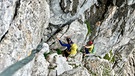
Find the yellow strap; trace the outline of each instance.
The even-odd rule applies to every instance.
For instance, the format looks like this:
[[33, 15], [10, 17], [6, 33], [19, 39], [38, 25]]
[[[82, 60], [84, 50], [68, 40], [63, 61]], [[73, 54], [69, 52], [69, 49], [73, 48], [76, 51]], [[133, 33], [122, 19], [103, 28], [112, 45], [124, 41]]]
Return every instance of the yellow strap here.
[[94, 47], [94, 45], [92, 44], [89, 49], [90, 54], [91, 53]]

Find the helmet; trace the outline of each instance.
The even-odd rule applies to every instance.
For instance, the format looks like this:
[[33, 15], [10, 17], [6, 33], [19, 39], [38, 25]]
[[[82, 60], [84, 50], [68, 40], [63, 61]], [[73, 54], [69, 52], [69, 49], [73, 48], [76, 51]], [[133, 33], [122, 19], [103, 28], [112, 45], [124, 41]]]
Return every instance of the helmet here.
[[72, 44], [74, 42], [69, 38], [67, 37], [66, 39], [69, 44]]
[[91, 41], [89, 41], [90, 46], [92, 44], [94, 43]]

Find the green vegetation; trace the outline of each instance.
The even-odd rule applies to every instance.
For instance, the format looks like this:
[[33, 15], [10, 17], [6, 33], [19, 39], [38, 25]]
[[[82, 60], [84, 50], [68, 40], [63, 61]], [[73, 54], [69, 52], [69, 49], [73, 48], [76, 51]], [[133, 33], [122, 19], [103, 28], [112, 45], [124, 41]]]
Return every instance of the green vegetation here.
[[[44, 53], [44, 57], [47, 58], [48, 55], [53, 53], [51, 52], [51, 50], [49, 53]], [[60, 49], [56, 49], [58, 55], [63, 53], [62, 52]]]
[[109, 61], [110, 59], [108, 52], [103, 58]]
[[113, 56], [111, 60], [112, 63], [116, 62], [115, 61], [115, 57]]
[[78, 51], [82, 53], [83, 53], [83, 49], [82, 49], [80, 50]]
[[62, 54], [62, 50], [58, 49], [56, 49], [58, 55], [61, 54]]
[[87, 26], [88, 31], [86, 36], [88, 36], [91, 32], [90, 23], [87, 21], [85, 21], [85, 23]]
[[48, 53], [44, 53], [44, 57], [47, 58], [48, 55], [54, 53], [51, 51]]
[[111, 49], [110, 52], [106, 54], [103, 58], [107, 60], [112, 62], [112, 64], [115, 60], [115, 56], [114, 58], [113, 54]]
[[48, 55], [51, 54], [50, 52], [48, 53], [44, 53], [44, 56], [46, 59]]

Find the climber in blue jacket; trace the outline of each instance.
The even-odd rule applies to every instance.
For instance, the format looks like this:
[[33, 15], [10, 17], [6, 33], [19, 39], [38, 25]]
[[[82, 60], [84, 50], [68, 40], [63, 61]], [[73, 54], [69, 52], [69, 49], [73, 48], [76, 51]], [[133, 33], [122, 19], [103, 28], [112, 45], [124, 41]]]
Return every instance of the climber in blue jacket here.
[[[67, 47], [67, 49], [66, 50], [64, 50], [64, 54], [66, 58], [69, 56], [69, 53], [67, 53], [71, 51], [71, 44], [73, 44], [72, 40], [69, 37], [66, 37], [67, 43], [62, 43], [62, 41], [60, 40], [60, 38], [57, 37], [58, 40], [59, 40], [59, 43], [63, 46]], [[67, 51], [69, 51], [67, 52]]]

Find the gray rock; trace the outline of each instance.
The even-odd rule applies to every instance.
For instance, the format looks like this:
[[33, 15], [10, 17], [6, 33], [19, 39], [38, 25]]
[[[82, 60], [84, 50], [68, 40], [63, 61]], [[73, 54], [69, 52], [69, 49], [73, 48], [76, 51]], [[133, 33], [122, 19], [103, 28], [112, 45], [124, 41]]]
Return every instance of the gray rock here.
[[90, 76], [90, 74], [89, 74], [87, 69], [83, 67], [78, 67], [78, 68], [65, 72], [61, 75], [59, 76]]
[[87, 68], [90, 73], [90, 75], [94, 76], [92, 75], [100, 76], [98, 75], [109, 76], [114, 76], [114, 73], [113, 72], [115, 71], [111, 70], [111, 63], [108, 61], [103, 59], [99, 59], [99, 58], [92, 56], [90, 56], [84, 59], [84, 64], [83, 65]]
[[[115, 56], [115, 61], [116, 59], [115, 63], [111, 64], [114, 67], [112, 68], [116, 76], [117, 75], [127, 75], [127, 72], [126, 74], [128, 68], [125, 67], [126, 63], [128, 60], [128, 59], [133, 51], [135, 47], [134, 48], [135, 44], [134, 46], [135, 40], [134, 42], [135, 36], [132, 35], [135, 34], [134, 29], [135, 28], [134, 24], [135, 18], [134, 20], [135, 15], [134, 13], [135, 11], [133, 9], [135, 8], [130, 8], [130, 6], [122, 5], [123, 6], [119, 7], [114, 6], [110, 8], [109, 9], [107, 14], [106, 12], [105, 18], [102, 22], [100, 26], [97, 27], [99, 27], [97, 36], [93, 36], [96, 37], [92, 39], [94, 39], [94, 42], [96, 50], [96, 54], [99, 56], [104, 57], [106, 53], [107, 53], [111, 50], [112, 50]], [[133, 73], [129, 73], [129, 75], [133, 75], [135, 73], [131, 72]], [[123, 8], [123, 12], [122, 10]]]
[[[40, 42], [43, 35], [43, 31], [48, 25], [50, 14], [50, 10], [48, 5], [45, 0], [38, 0], [40, 1], [35, 0], [31, 0], [27, 1], [19, 0], [15, 1], [11, 0], [8, 0], [4, 1], [0, 1], [0, 5], [2, 10], [0, 10], [1, 15], [0, 16], [0, 28], [1, 26], [0, 31], [0, 39], [1, 39], [0, 44], [0, 65], [0, 71], [1, 73], [4, 69], [8, 68], [9, 65], [13, 64], [18, 61], [19, 61], [28, 56], [29, 52], [37, 47], [37, 46]], [[14, 74], [14, 76], [31, 76], [33, 66], [35, 66], [34, 62], [37, 63], [33, 60], [25, 66], [23, 67]], [[38, 61], [39, 61], [40, 57], [37, 57]], [[37, 73], [41, 73], [39, 69]], [[43, 66], [42, 64], [39, 65]], [[47, 66], [43, 67], [46, 68], [46, 67]], [[15, 3], [17, 2], [18, 4]], [[7, 32], [6, 34], [4, 33]], [[2, 39], [1, 37], [3, 37]], [[45, 61], [44, 63], [46, 63]], [[41, 71], [43, 71], [42, 69]]]
[[66, 71], [73, 69], [73, 67], [68, 64], [65, 57], [60, 56], [56, 56], [56, 61], [57, 67], [56, 68], [58, 76], [59, 75]]
[[[86, 44], [85, 43], [85, 38], [88, 38], [86, 37], [88, 30], [87, 29], [87, 25], [86, 24], [82, 24], [76, 20], [77, 21], [72, 22], [69, 28], [67, 27], [69, 26], [64, 27], [62, 32], [57, 35], [57, 37], [61, 37], [61, 40], [65, 42], [66, 42], [65, 37], [68, 36], [72, 39], [72, 41], [78, 45], [78, 50], [80, 50], [82, 45]], [[56, 48], [61, 47], [61, 46], [57, 40], [56, 44], [52, 45], [53, 48]], [[54, 46], [57, 45], [59, 46]]]
[[0, 1], [0, 28], [1, 26], [0, 31], [0, 40], [1, 42], [2, 38], [4, 35], [5, 34], [7, 33], [11, 23], [14, 15], [15, 13], [15, 8], [18, 7], [14, 4], [18, 1], [17, 0], [13, 1], [12, 0], [8, 0], [6, 1]]
[[71, 70], [73, 67], [71, 65], [70, 66], [66, 60], [66, 58], [62, 56], [55, 53], [51, 54], [50, 54], [47, 59], [49, 61], [50, 65], [50, 69], [49, 76], [55, 76], [56, 74], [59, 75], [66, 71]]
[[135, 3], [135, 0], [128, 0], [127, 3], [129, 5], [131, 5]]
[[33, 68], [32, 71], [31, 76], [47, 76], [49, 71], [48, 67], [49, 65], [49, 64], [45, 59], [44, 54], [43, 56], [43, 52], [40, 51], [37, 55], [36, 55], [34, 60], [35, 60], [33, 65], [32, 68]]
[[[18, 70], [13, 76], [54, 76], [58, 75], [65, 76], [91, 76], [95, 75], [100, 76], [126, 76], [128, 75], [133, 76], [135, 73], [135, 62], [135, 32], [135, 13], [134, 8], [135, 0], [37, 0], [2, 0], [0, 3], [0, 66], [0, 72], [4, 71], [9, 66], [23, 59], [29, 55], [31, 51], [37, 47], [41, 40], [46, 41], [43, 45], [42, 50], [36, 54], [35, 58], [25, 66]], [[62, 47], [57, 40], [56, 42], [56, 36], [61, 37], [61, 40], [66, 42], [65, 36], [70, 36], [73, 41], [79, 46], [77, 56], [69, 58], [67, 62], [65, 57], [57, 54], [55, 50], [57, 48], [62, 50], [66, 49]], [[96, 50], [95, 54], [91, 54], [84, 57], [79, 50], [84, 50], [82, 45], [85, 45], [88, 40], [93, 40]], [[88, 22], [90, 26], [91, 33], [86, 37], [88, 31], [85, 21], [89, 21]], [[45, 59], [44, 58], [43, 52], [47, 53], [51, 52], [52, 54], [47, 57], [49, 58]]]
[[49, 53], [50, 52], [49, 45], [47, 43], [43, 43], [43, 47], [40, 52], [41, 54], [45, 53]]

